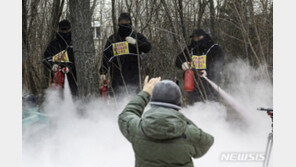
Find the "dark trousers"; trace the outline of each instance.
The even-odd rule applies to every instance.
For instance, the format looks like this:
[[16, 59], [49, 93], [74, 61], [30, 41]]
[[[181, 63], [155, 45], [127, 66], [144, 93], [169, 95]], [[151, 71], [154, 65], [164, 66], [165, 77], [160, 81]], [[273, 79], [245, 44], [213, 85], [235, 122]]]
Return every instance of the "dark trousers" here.
[[67, 77], [68, 79], [69, 85], [71, 92], [71, 93], [73, 97], [77, 97], [78, 95], [78, 88], [76, 83], [77, 81], [74, 75], [71, 74], [73, 73], [69, 73], [68, 75], [67, 73]]

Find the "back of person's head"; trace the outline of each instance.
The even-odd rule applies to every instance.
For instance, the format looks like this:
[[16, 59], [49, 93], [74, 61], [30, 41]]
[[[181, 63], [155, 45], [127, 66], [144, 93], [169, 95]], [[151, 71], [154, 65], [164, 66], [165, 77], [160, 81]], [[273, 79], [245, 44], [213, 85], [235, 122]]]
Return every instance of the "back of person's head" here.
[[59, 30], [62, 31], [70, 30], [71, 29], [71, 25], [69, 21], [65, 19], [65, 20], [60, 21], [59, 24]]
[[151, 105], [155, 105], [160, 106], [172, 108], [178, 110], [180, 110], [183, 102], [182, 97], [181, 91], [178, 85], [174, 82], [170, 80], [163, 80], [159, 82], [154, 86], [150, 103]]

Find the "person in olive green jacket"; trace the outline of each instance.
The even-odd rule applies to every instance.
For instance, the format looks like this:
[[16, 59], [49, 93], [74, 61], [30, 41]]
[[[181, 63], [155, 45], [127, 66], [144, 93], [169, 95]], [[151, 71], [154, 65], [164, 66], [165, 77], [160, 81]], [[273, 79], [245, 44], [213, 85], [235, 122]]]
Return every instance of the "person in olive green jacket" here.
[[[118, 121], [121, 132], [132, 144], [136, 159], [135, 166], [138, 167], [194, 167], [192, 158], [198, 158], [204, 155], [212, 145], [214, 141], [214, 137], [199, 128], [179, 111], [182, 105], [182, 95], [180, 89], [173, 81], [167, 80], [160, 81], [160, 78], [153, 78], [148, 82], [148, 75], [145, 80], [143, 90], [129, 102], [119, 117]], [[151, 109], [148, 110], [143, 114], [145, 108], [149, 101], [150, 100]], [[151, 100], [149, 99], [152, 94]]]

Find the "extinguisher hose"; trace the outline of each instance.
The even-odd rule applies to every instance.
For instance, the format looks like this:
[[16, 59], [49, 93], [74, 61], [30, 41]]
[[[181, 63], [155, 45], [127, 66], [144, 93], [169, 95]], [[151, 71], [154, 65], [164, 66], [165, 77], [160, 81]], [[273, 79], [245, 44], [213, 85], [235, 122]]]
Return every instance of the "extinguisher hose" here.
[[245, 118], [249, 118], [246, 115], [248, 112], [244, 109], [235, 101], [233, 97], [232, 97], [227, 93], [220, 87], [217, 85], [212, 81], [205, 76], [204, 75], [205, 80], [217, 91], [224, 100], [238, 112], [244, 116]]

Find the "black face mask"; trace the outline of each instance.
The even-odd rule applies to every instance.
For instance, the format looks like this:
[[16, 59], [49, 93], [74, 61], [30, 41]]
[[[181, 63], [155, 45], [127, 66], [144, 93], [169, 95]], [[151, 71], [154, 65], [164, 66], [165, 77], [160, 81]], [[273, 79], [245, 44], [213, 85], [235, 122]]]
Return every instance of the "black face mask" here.
[[208, 37], [204, 37], [204, 38], [198, 41], [197, 41], [195, 46], [198, 48], [200, 49], [198, 50], [203, 50], [207, 49], [211, 46], [213, 42], [211, 42], [211, 41]]
[[197, 42], [197, 47], [199, 48], [203, 48], [204, 47], [207, 40], [205, 39], [207, 38], [204, 38], [198, 41]]
[[194, 47], [198, 45], [198, 41], [191, 40], [191, 47]]
[[132, 30], [131, 24], [119, 24], [119, 28], [118, 31], [120, 36], [125, 37], [129, 36], [131, 34]]
[[71, 32], [65, 33], [59, 32], [60, 37], [65, 40], [67, 41], [71, 39]]

